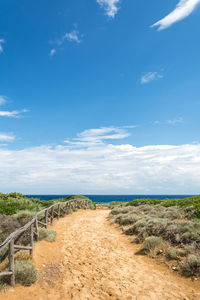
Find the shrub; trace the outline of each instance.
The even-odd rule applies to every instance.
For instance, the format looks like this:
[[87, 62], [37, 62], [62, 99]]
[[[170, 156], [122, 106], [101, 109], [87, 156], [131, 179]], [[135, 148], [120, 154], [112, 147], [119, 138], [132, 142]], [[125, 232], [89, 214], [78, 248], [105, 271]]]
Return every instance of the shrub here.
[[9, 216], [4, 215], [0, 215], [0, 245], [9, 235], [10, 234], [19, 228], [20, 228], [20, 225], [18, 221]]
[[5, 287], [5, 285], [1, 277], [0, 279], [0, 293]]
[[126, 203], [118, 201], [112, 201], [111, 204], [110, 202], [108, 207], [111, 209], [115, 208], [116, 206], [119, 207], [125, 205]]
[[149, 236], [151, 237], [147, 237], [144, 242], [142, 250], [146, 253], [147, 253], [154, 249], [161, 244], [163, 240], [162, 239], [162, 238], [154, 236]]
[[[16, 253], [15, 253], [14, 257], [15, 261], [18, 260], [32, 260], [32, 256], [28, 253], [25, 251], [21, 251]], [[8, 267], [9, 263], [9, 261], [8, 256], [0, 265], [0, 272], [4, 270]]]
[[28, 286], [35, 282], [37, 279], [38, 278], [37, 271], [32, 261], [28, 260], [17, 260], [15, 263], [15, 274], [16, 282], [19, 283], [20, 283], [25, 286]]
[[195, 252], [196, 250], [196, 245], [197, 244], [193, 243], [190, 245], [184, 245], [184, 250], [186, 254], [187, 256], [187, 254], [191, 254]]
[[122, 214], [122, 216], [120, 220], [119, 219], [119, 224], [123, 226], [125, 225], [129, 225], [134, 224], [137, 220], [138, 222], [139, 217], [135, 214], [133, 213], [129, 213], [131, 214], [125, 214], [127, 215]]
[[127, 206], [139, 206], [143, 204], [157, 205], [158, 204], [165, 207], [169, 207], [176, 206], [180, 207], [184, 209], [188, 207], [190, 207], [189, 214], [190, 216], [194, 216], [198, 218], [200, 218], [200, 196], [195, 196], [193, 197], [186, 198], [180, 199], [163, 199], [165, 200], [157, 199], [136, 199], [128, 203], [127, 202]]
[[40, 206], [41, 207], [38, 201], [33, 201], [35, 200], [22, 197], [24, 198], [11, 198], [11, 197], [5, 200], [0, 199], [0, 214], [11, 215], [16, 214], [18, 211], [23, 210], [36, 211], [40, 210]]
[[186, 276], [195, 276], [200, 274], [200, 257], [195, 255], [189, 255], [180, 265], [181, 273]]
[[39, 240], [45, 240], [51, 242], [52, 242], [56, 240], [57, 233], [55, 231], [43, 228], [39, 228]]
[[116, 207], [113, 209], [112, 210], [110, 213], [111, 218], [113, 215], [123, 214], [130, 213], [133, 209], [130, 207]]
[[174, 248], [170, 248], [167, 252], [166, 256], [167, 256], [168, 259], [176, 259], [177, 257], [177, 250]]
[[21, 210], [23, 211], [19, 211], [17, 214], [13, 215], [13, 218], [17, 220], [20, 224], [22, 226], [23, 226], [27, 223], [32, 220], [35, 214], [35, 212], [26, 210]]

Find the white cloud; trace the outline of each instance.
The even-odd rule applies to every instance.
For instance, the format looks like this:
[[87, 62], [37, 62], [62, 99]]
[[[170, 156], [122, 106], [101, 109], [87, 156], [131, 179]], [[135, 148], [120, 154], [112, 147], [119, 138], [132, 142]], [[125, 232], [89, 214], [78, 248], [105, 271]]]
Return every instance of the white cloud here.
[[163, 78], [163, 75], [158, 73], [159, 72], [149, 72], [145, 74], [141, 77], [141, 84], [145, 84], [151, 82], [151, 81]]
[[0, 174], [0, 182], [5, 191], [17, 190], [26, 193], [47, 193], [51, 194], [56, 193], [85, 193], [107, 193], [116, 194], [120, 193], [133, 194], [166, 194], [170, 193], [174, 194], [185, 193], [192, 194], [199, 193], [200, 189], [200, 144], [182, 145], [178, 146], [166, 145], [158, 145], [139, 147], [121, 142], [117, 144], [111, 141], [116, 141], [117, 137], [122, 139], [131, 134], [121, 128], [111, 127], [104, 127], [96, 129], [86, 130], [79, 134], [75, 139], [71, 140], [65, 145], [32, 147], [19, 150], [0, 149], [0, 169], [3, 170]]
[[162, 19], [157, 22], [150, 27], [153, 27], [158, 26], [158, 30], [161, 30], [165, 29], [169, 27], [176, 22], [177, 22], [185, 18], [191, 14], [200, 2], [200, 0], [180, 0], [176, 7], [172, 12]]
[[[66, 33], [60, 38], [55, 41], [54, 44], [56, 44], [56, 47], [52, 48], [49, 53], [50, 58], [51, 57], [55, 55], [57, 51], [61, 48], [66, 41], [70, 42], [71, 43], [75, 43], [80, 44], [83, 40], [83, 34], [79, 34], [81, 33], [76, 29], [73, 29], [72, 31]], [[75, 28], [76, 28], [77, 25], [74, 25]]]
[[11, 134], [3, 133], [0, 132], [0, 142], [10, 142], [14, 140], [15, 140], [15, 136]]
[[97, 0], [97, 2], [100, 6], [102, 8], [105, 10], [107, 16], [114, 18], [117, 13], [119, 8], [118, 6], [120, 2], [120, 0]]
[[4, 105], [7, 101], [6, 97], [1, 95], [0, 96], [0, 105]]
[[72, 30], [72, 31], [65, 34], [64, 39], [66, 39], [70, 42], [74, 42], [78, 43], [82, 42], [82, 37], [79, 32], [78, 30]]
[[178, 117], [180, 118], [169, 120], [167, 120], [166, 123], [170, 125], [175, 125], [181, 123], [185, 122], [184, 121], [182, 117]]
[[8, 117], [17, 118], [21, 117], [21, 114], [29, 111], [27, 110], [23, 109], [25, 110], [17, 111], [18, 110], [10, 111], [0, 111], [0, 117]]
[[56, 49], [51, 49], [49, 55], [50, 57], [51, 55], [51, 57], [55, 55], [56, 51]]
[[3, 51], [3, 45], [5, 42], [5, 40], [4, 39], [0, 39], [0, 55]]
[[181, 123], [184, 123], [184, 121], [182, 117], [178, 117], [180, 118], [166, 120], [164, 121], [155, 120], [153, 123], [156, 125], [162, 124], [173, 125], [173, 126]]

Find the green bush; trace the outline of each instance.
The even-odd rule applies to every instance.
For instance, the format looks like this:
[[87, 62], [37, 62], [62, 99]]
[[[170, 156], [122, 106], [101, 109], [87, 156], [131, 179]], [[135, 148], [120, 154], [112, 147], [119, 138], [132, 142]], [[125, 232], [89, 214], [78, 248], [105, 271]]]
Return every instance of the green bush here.
[[37, 279], [38, 278], [37, 271], [32, 261], [28, 260], [16, 260], [15, 263], [15, 276], [16, 282], [21, 284], [25, 286], [28, 286], [35, 282]]
[[184, 259], [180, 266], [181, 272], [184, 275], [189, 277], [190, 276], [196, 276], [200, 274], [200, 257], [196, 255], [191, 255]]
[[23, 211], [20, 211], [14, 215], [13, 216], [14, 220], [15, 219], [19, 222], [21, 226], [23, 226], [27, 223], [32, 220], [36, 213], [33, 211], [25, 210], [21, 210]]
[[26, 210], [33, 211], [35, 212], [40, 210], [41, 207], [39, 202], [32, 199], [24, 198], [13, 198], [9, 197], [8, 199], [4, 200], [0, 199], [0, 214], [11, 215], [15, 214], [20, 211], [22, 210]]
[[170, 248], [167, 252], [166, 256], [167, 256], [168, 259], [173, 259], [173, 260], [177, 258], [177, 250], [174, 248]]
[[153, 250], [162, 243], [163, 239], [162, 241], [162, 238], [154, 236], [149, 236], [151, 237], [147, 237], [144, 242], [142, 250], [146, 253], [151, 252], [149, 251]]
[[51, 242], [57, 241], [56, 240], [57, 233], [55, 231], [43, 228], [39, 228], [39, 240], [45, 240]]
[[131, 213], [127, 214], [121, 214], [116, 217], [114, 221], [115, 223], [119, 223], [122, 226], [130, 225], [133, 224], [138, 221], [139, 217], [134, 213]]

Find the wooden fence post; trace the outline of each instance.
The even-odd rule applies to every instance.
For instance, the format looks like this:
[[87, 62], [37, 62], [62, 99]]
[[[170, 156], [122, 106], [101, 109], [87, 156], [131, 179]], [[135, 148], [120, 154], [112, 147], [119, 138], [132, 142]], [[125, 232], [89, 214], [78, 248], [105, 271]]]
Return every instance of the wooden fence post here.
[[46, 229], [48, 229], [48, 209], [46, 209], [45, 212], [45, 217]]
[[15, 275], [14, 260], [14, 240], [13, 238], [10, 242], [9, 247], [9, 271], [12, 272], [10, 279], [10, 282], [11, 286], [15, 286]]
[[37, 215], [36, 218], [35, 222], [36, 234], [36, 241], [40, 240], [39, 239], [39, 231], [38, 224]]
[[51, 210], [51, 225], [53, 225], [54, 213], [54, 205]]
[[30, 250], [30, 255], [33, 256], [33, 249], [34, 245], [33, 234], [33, 225], [34, 227], [33, 223], [30, 228], [30, 245], [31, 249]]
[[59, 221], [60, 215], [60, 202], [58, 205], [58, 215], [57, 216]]

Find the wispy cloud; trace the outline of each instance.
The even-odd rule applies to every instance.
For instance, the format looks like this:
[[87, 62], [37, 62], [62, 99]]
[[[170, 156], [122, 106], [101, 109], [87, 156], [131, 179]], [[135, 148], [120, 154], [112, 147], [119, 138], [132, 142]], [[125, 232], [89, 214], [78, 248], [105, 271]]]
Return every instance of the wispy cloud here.
[[155, 80], [163, 78], [163, 75], [158, 73], [159, 72], [149, 72], [145, 74], [141, 77], [141, 84], [145, 84]]
[[49, 53], [49, 57], [50, 55], [51, 57], [55, 55], [56, 51], [56, 49], [51, 49]]
[[82, 41], [82, 37], [83, 37], [79, 32], [78, 30], [72, 30], [72, 31], [65, 34], [63, 38], [64, 40], [66, 39], [70, 42], [81, 43]]
[[15, 136], [13, 134], [1, 133], [0, 131], [0, 142], [10, 142], [15, 140]]
[[184, 123], [184, 121], [182, 117], [178, 117], [180, 118], [170, 119], [163, 121], [155, 120], [153, 123], [156, 125], [162, 124], [161, 125], [165, 124], [170, 125], [174, 125], [172, 126], [182, 123]]
[[118, 6], [121, 1], [119, 0], [97, 0], [97, 2], [100, 6], [102, 8], [105, 10], [106, 15], [112, 18], [114, 18], [117, 13], [119, 9], [119, 6]]
[[162, 19], [157, 22], [150, 27], [153, 27], [158, 26], [158, 30], [162, 30], [167, 28], [171, 26], [173, 24], [185, 18], [191, 14], [200, 2], [200, 0], [180, 0], [176, 7], [172, 12]]
[[4, 39], [0, 39], [0, 55], [3, 51], [3, 45], [5, 42], [5, 40]]
[[4, 96], [0, 95], [0, 105], [4, 105], [7, 101], [7, 98]]
[[5, 191], [18, 190], [25, 193], [81, 193], [86, 194], [91, 193], [150, 194], [176, 194], [180, 193], [191, 194], [199, 193], [200, 171], [200, 144], [192, 144], [175, 146], [171, 145], [154, 145], [139, 147], [123, 142], [130, 133], [122, 128], [110, 127], [99, 128], [86, 130], [80, 133], [73, 139], [69, 140], [67, 144], [54, 146], [43, 145], [39, 147], [25, 148], [21, 150], [11, 150], [0, 147], [0, 169], [5, 171], [0, 173], [0, 181]]
[[166, 123], [170, 125], [175, 125], [181, 123], [185, 122], [184, 121], [182, 117], [178, 117], [180, 118], [170, 120], [166, 120]]
[[74, 25], [75, 29], [71, 30], [72, 31], [67, 32], [60, 38], [56, 40], [56, 41], [52, 43], [55, 44], [55, 47], [50, 50], [49, 55], [51, 57], [53, 57], [56, 53], [64, 44], [67, 40], [69, 43], [73, 43], [80, 44], [82, 41], [83, 43], [83, 34], [82, 34], [76, 29], [77, 25]]
[[23, 110], [19, 110], [21, 111], [16, 110], [12, 111], [0, 111], [0, 117], [6, 117], [17, 118], [21, 117], [21, 114], [29, 111], [25, 109]]
[[[101, 127], [101, 128], [85, 130], [77, 135], [77, 138], [75, 138], [70, 141], [68, 140], [64, 141], [64, 142], [69, 144], [70, 145], [81, 147], [86, 146], [97, 145], [103, 144], [105, 140], [111, 140], [122, 139], [130, 136], [130, 135], [129, 131], [128, 133], [126, 127], [115, 127], [111, 126], [113, 127]], [[135, 128], [135, 126], [132, 126], [128, 128]]]

